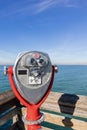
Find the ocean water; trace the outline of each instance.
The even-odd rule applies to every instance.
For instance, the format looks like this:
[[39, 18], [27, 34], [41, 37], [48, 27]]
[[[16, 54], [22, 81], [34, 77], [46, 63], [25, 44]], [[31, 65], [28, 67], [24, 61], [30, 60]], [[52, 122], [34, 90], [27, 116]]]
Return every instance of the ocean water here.
[[[85, 65], [59, 65], [58, 68], [58, 73], [55, 74], [54, 82], [53, 84], [52, 91], [66, 93], [74, 94], [79, 95], [87, 95], [87, 66]], [[3, 92], [11, 89], [8, 78], [8, 76], [4, 76], [3, 69], [4, 71], [4, 66], [0, 66], [0, 93], [2, 93]], [[4, 126], [0, 127], [0, 130], [6, 130], [6, 127], [10, 125], [10, 123], [5, 124]], [[62, 130], [72, 130], [70, 129], [64, 128], [59, 126], [59, 129]], [[48, 125], [49, 127], [49, 124]], [[53, 125], [52, 126], [53, 128]], [[57, 127], [58, 129], [58, 126]]]
[[[53, 84], [52, 91], [60, 92], [65, 93], [75, 94], [82, 95], [87, 95], [87, 66], [85, 65], [59, 65], [58, 68], [58, 73], [55, 73], [54, 83]], [[0, 93], [1, 93], [10, 89], [11, 89], [8, 79], [8, 76], [4, 76], [3, 70], [4, 68], [4, 66], [0, 66]]]
[[64, 93], [76, 94], [81, 95], [87, 95], [87, 65], [60, 65], [62, 66], [58, 66], [59, 72], [56, 74], [55, 75], [54, 83], [52, 89], [52, 91], [56, 91]]

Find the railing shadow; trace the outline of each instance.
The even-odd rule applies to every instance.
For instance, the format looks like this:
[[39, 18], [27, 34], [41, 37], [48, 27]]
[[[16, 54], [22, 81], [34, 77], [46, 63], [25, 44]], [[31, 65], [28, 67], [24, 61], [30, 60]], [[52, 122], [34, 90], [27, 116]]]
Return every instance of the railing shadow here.
[[[58, 104], [60, 108], [61, 113], [72, 115], [73, 115], [73, 112], [74, 114], [76, 104], [79, 99], [79, 97], [77, 95], [73, 94], [65, 94], [61, 95], [61, 96], [58, 101]], [[65, 117], [62, 121], [62, 122], [66, 127], [70, 127], [70, 129], [73, 125], [72, 121], [70, 120], [73, 118], [69, 117]]]

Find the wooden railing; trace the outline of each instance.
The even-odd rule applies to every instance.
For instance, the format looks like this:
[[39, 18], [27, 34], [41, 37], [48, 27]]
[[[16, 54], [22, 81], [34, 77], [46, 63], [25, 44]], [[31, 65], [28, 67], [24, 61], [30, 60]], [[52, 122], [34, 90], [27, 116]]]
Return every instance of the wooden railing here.
[[[45, 114], [45, 121], [41, 124], [43, 129], [45, 130], [47, 129], [52, 130], [50, 129], [57, 130], [69, 130], [73, 129], [78, 130], [87, 130], [87, 96], [82, 96], [70, 94], [64, 94], [55, 92], [51, 92], [45, 102], [43, 103], [41, 107], [41, 111]], [[8, 130], [25, 130], [26, 128], [22, 121], [22, 114], [23, 116], [26, 112], [26, 108], [23, 107], [14, 95], [12, 91], [7, 91], [9, 92], [5, 92], [1, 94], [0, 95], [0, 126], [1, 126], [6, 123], [9, 119], [12, 119], [13, 123], [11, 124], [9, 128], [5, 128]]]
[[1, 126], [7, 122], [8, 120], [12, 119], [13, 121], [13, 116], [14, 118], [17, 114], [17, 120], [14, 124], [14, 120], [13, 123], [8, 129], [9, 130], [16, 130], [18, 128], [20, 130], [25, 130], [24, 124], [23, 124], [22, 120], [21, 116], [22, 118], [22, 114], [21, 107], [22, 107], [20, 103], [14, 95], [12, 91], [7, 91], [9, 92], [5, 92], [1, 94], [0, 95], [0, 126]]

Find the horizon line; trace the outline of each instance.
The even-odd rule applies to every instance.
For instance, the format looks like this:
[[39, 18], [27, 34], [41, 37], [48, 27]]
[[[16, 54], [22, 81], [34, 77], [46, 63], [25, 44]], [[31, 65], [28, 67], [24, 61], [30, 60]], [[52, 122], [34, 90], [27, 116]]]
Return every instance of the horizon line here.
[[[78, 65], [81, 66], [79, 65], [87, 66], [87, 64], [60, 64], [56, 63], [51, 65]], [[14, 66], [14, 64], [12, 63], [0, 63], [0, 66], [7, 66], [5, 65], [10, 66], [10, 65]]]

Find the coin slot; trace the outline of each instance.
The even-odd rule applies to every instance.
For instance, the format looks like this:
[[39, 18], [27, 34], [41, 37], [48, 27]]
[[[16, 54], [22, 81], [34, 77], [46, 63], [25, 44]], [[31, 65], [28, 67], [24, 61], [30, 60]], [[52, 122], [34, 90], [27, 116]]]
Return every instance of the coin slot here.
[[18, 70], [18, 74], [21, 75], [26, 75], [27, 74], [27, 70]]

